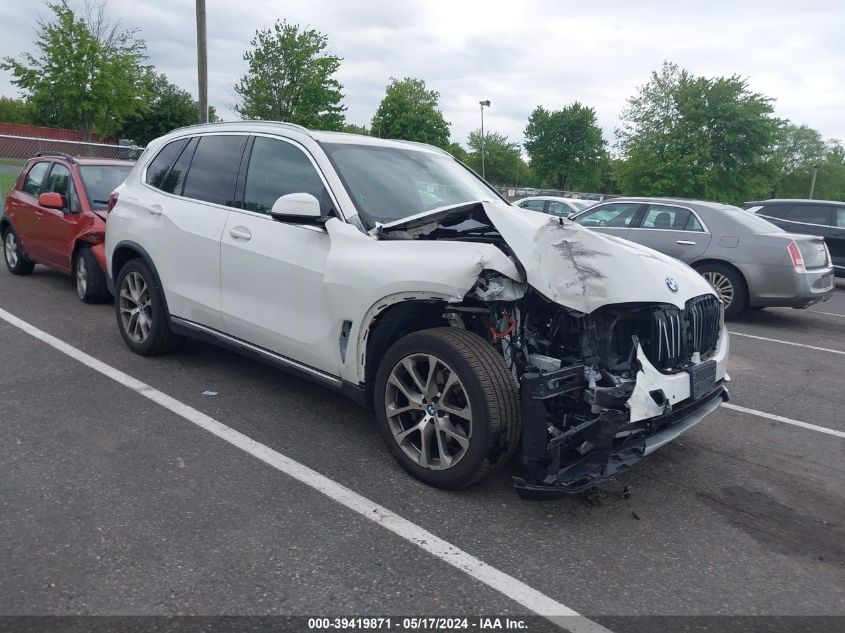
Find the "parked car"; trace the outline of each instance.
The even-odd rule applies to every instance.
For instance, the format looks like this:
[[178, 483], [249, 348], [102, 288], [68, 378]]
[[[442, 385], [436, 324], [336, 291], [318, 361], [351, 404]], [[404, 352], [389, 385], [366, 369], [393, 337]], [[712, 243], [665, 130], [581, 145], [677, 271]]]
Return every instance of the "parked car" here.
[[776, 306], [804, 308], [830, 298], [835, 286], [830, 254], [821, 237], [788, 233], [764, 219], [737, 207], [718, 203], [666, 198], [617, 198], [597, 205], [573, 217], [573, 221], [590, 229], [639, 243], [685, 262], [702, 274], [717, 291], [724, 302], [726, 318], [736, 317], [743, 309]]
[[676, 260], [543, 214], [514, 209], [479, 177], [442, 150], [420, 144], [307, 129], [283, 123], [241, 122], [188, 127], [154, 141], [113, 197], [106, 238], [107, 272], [115, 294], [117, 326], [128, 347], [142, 356], [168, 352], [184, 335], [211, 341], [332, 387], [374, 410], [387, 447], [405, 470], [431, 485], [452, 488], [470, 485], [507, 462], [521, 443], [523, 472], [516, 485], [523, 496], [581, 491], [623, 471], [716, 409], [726, 396], [728, 341], [719, 300], [707, 281]]
[[43, 152], [27, 162], [14, 186], [6, 196], [4, 213], [0, 219], [0, 234], [3, 240], [6, 265], [14, 275], [29, 275], [37, 262], [73, 276], [79, 299], [86, 302], [98, 301], [108, 296], [105, 272], [104, 244], [106, 211], [109, 196], [130, 171], [134, 162], [88, 158], [75, 158], [65, 154]]
[[534, 196], [515, 201], [513, 204], [519, 207], [545, 213], [556, 216], [567, 218], [594, 205], [595, 201], [559, 197], [555, 196]]
[[814, 234], [823, 237], [830, 252], [835, 275], [841, 277], [845, 277], [845, 202], [806, 199], [770, 199], [770, 200], [746, 202], [744, 206], [748, 210], [766, 219], [787, 231]]

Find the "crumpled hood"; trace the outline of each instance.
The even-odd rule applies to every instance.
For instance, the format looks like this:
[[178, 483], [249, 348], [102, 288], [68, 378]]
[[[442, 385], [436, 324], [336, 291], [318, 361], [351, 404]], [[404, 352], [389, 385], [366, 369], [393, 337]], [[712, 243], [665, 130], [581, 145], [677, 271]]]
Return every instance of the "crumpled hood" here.
[[693, 269], [679, 261], [646, 247], [622, 239], [592, 231], [573, 222], [545, 214], [522, 209], [498, 202], [479, 202], [407, 218], [381, 227], [388, 230], [403, 229], [414, 234], [422, 233], [425, 226], [446, 220], [457, 221], [471, 207], [481, 205], [488, 219], [505, 241], [524, 270], [527, 283], [549, 300], [584, 313], [589, 313], [604, 305], [633, 302], [668, 303], [683, 309], [688, 299], [705, 294], [715, 294], [709, 284]]

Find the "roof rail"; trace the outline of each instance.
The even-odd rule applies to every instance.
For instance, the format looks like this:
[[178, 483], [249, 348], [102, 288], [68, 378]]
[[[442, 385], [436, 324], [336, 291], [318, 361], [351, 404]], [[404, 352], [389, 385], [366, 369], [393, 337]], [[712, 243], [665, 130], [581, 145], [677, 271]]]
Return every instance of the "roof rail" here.
[[170, 132], [189, 130], [195, 128], [210, 128], [214, 126], [237, 126], [237, 124], [260, 124], [276, 126], [281, 126], [302, 132], [313, 138], [311, 130], [301, 125], [280, 121], [258, 120], [242, 120], [240, 121], [224, 121], [212, 123], [195, 124], [174, 129]]
[[36, 153], [35, 157], [59, 157], [64, 159], [71, 163], [76, 163], [75, 159], [70, 155], [66, 153], [62, 152], [54, 151], [41, 151]]

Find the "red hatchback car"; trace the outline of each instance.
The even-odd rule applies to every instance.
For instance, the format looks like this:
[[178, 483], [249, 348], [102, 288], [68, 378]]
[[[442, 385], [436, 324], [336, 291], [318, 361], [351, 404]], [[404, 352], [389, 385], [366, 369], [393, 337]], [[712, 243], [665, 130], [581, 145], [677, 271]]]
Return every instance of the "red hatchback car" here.
[[0, 234], [3, 238], [5, 261], [12, 274], [23, 275], [31, 273], [36, 262], [73, 276], [80, 299], [86, 302], [95, 302], [108, 296], [105, 274], [104, 244], [107, 212], [110, 193], [124, 180], [134, 163], [129, 161], [74, 157], [56, 153], [40, 153], [26, 164], [14, 186], [6, 197], [4, 214], [0, 217]]

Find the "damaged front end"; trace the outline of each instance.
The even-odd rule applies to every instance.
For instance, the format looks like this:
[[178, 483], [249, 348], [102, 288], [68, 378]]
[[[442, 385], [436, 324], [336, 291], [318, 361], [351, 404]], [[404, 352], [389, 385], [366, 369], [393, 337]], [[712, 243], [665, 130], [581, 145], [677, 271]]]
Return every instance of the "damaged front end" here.
[[527, 348], [526, 364], [519, 376], [522, 417], [522, 474], [514, 483], [521, 497], [533, 498], [580, 492], [622, 472], [714, 411], [727, 397], [719, 360], [726, 356], [727, 342], [723, 331], [721, 303], [710, 294], [690, 300], [684, 310], [662, 305], [611, 305], [585, 316], [538, 302], [538, 307], [528, 315], [522, 344]]
[[487, 205], [476, 205], [453, 214], [403, 226], [401, 235], [384, 233], [382, 239], [462, 240], [495, 244], [525, 271], [525, 284], [488, 269], [459, 303], [449, 305], [444, 316], [451, 325], [474, 331], [497, 347], [520, 389], [522, 433], [522, 474], [514, 480], [519, 495], [526, 498], [543, 498], [581, 492], [619, 474], [714, 411], [728, 396], [725, 386], [728, 345], [721, 301], [694, 271], [647, 249], [603, 237], [571, 224], [543, 218], [514, 216]]

